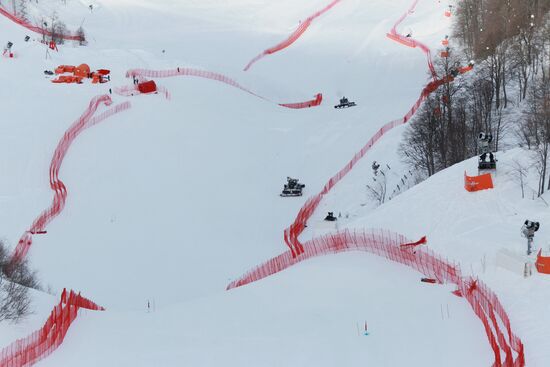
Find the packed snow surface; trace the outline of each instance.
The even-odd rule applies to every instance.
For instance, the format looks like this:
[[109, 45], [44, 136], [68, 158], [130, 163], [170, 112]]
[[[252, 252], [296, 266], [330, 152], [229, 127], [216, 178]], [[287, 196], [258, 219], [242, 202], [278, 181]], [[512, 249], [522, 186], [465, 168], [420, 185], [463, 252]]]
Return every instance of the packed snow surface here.
[[[321, 190], [326, 180], [339, 170], [384, 123], [402, 116], [416, 100], [428, 78], [424, 53], [398, 44], [384, 37], [395, 21], [410, 6], [411, 0], [344, 0], [320, 18], [289, 48], [260, 60], [247, 73], [241, 70], [255, 55], [286, 38], [301, 21], [328, 4], [326, 0], [181, 0], [149, 0], [67, 1], [42, 0], [29, 10], [34, 21], [56, 12], [71, 30], [83, 25], [89, 40], [87, 48], [67, 43], [54, 53], [35, 40], [22, 42], [28, 31], [0, 17], [0, 42], [14, 41], [15, 59], [0, 59], [0, 98], [3, 114], [0, 124], [0, 235], [13, 245], [51, 200], [48, 171], [53, 151], [66, 129], [80, 116], [93, 96], [108, 93], [108, 89], [132, 83], [124, 75], [129, 68], [164, 69], [190, 67], [223, 73], [257, 93], [279, 103], [309, 100], [320, 91], [325, 99], [320, 107], [303, 110], [286, 109], [215, 81], [186, 77], [156, 80], [171, 92], [171, 101], [157, 95], [131, 97], [132, 108], [82, 133], [70, 148], [59, 175], [70, 191], [65, 209], [49, 226], [47, 235], [36, 236], [28, 258], [45, 284], [58, 293], [65, 287], [75, 289], [107, 308], [106, 312], [83, 312], [58, 350], [38, 365], [45, 366], [161, 366], [184, 365], [207, 366], [490, 366], [493, 357], [483, 327], [465, 301], [452, 295], [449, 287], [421, 283], [419, 273], [371, 255], [352, 253], [315, 259], [254, 284], [227, 292], [224, 286], [251, 267], [287, 249], [281, 236], [307, 198]], [[506, 164], [527, 156], [518, 150], [500, 155], [495, 190], [472, 194], [463, 190], [463, 170], [476, 175], [474, 159], [449, 168], [376, 209], [366, 196], [365, 185], [370, 182], [372, 160], [389, 165], [396, 178], [407, 172], [396, 151], [405, 126], [390, 132], [322, 203], [304, 237], [323, 231], [322, 218], [328, 210], [342, 214], [339, 227], [390, 229], [415, 239], [428, 234], [429, 246], [485, 280], [499, 294], [517, 332], [525, 343], [528, 366], [544, 366], [550, 358], [547, 342], [549, 280], [538, 274], [526, 279], [495, 266], [496, 253], [504, 248], [520, 254], [526, 250], [518, 229], [526, 218], [548, 223], [548, 206], [540, 200], [521, 199], [520, 188], [507, 174]], [[435, 50], [451, 24], [442, 14], [448, 4], [423, 0], [401, 27]], [[76, 65], [86, 62], [94, 69], [111, 69], [110, 84], [56, 85], [42, 73], [63, 64]], [[35, 294], [34, 314], [21, 325], [0, 324], [0, 346], [38, 329], [58, 297]], [[287, 176], [299, 177], [306, 185], [303, 198], [278, 197]], [[332, 108], [345, 95], [358, 106], [340, 111]], [[536, 238], [549, 238], [544, 224]], [[112, 95], [116, 103], [128, 98]], [[362, 335], [367, 321], [369, 336]]]

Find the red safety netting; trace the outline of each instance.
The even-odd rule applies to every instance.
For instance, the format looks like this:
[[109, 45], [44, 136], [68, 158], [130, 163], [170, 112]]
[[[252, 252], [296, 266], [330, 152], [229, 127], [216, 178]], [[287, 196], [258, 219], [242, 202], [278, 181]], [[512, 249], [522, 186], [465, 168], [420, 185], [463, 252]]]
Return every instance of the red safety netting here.
[[303, 232], [306, 227], [307, 222], [312, 215], [322, 199], [339, 181], [349, 173], [359, 160], [363, 158], [376, 142], [386, 133], [397, 126], [407, 123], [414, 114], [426, 97], [424, 92], [403, 118], [392, 121], [386, 124], [373, 135], [360, 151], [356, 153], [352, 159], [336, 174], [326, 183], [322, 191], [316, 195], [308, 199], [299, 212], [294, 221], [284, 232], [284, 238], [285, 242], [290, 249], [292, 254], [296, 256], [303, 253], [303, 246], [297, 237]]
[[61, 345], [71, 325], [78, 316], [78, 311], [82, 308], [91, 310], [104, 311], [103, 307], [99, 306], [91, 301], [72, 291], [68, 293], [64, 289], [59, 304], [55, 306], [43, 327], [25, 338], [17, 340], [0, 351], [0, 367], [22, 367], [31, 366], [49, 355]]
[[85, 112], [82, 115], [66, 132], [58, 144], [51, 161], [49, 173], [50, 177], [50, 186], [54, 193], [54, 197], [51, 206], [41, 213], [39, 217], [35, 219], [30, 228], [21, 237], [11, 258], [12, 263], [22, 260], [26, 255], [32, 243], [33, 235], [40, 233], [45, 233], [46, 227], [54, 218], [60, 214], [64, 207], [67, 196], [67, 190], [64, 184], [59, 178], [59, 171], [64, 158], [70, 146], [77, 136], [84, 130], [106, 119], [115, 114], [130, 108], [130, 103], [126, 102], [119, 104], [100, 114], [94, 117], [94, 115], [101, 104], [108, 106], [112, 104], [111, 98], [107, 95], [94, 97]]
[[309, 101], [296, 103], [289, 103], [279, 104], [280, 106], [293, 109], [300, 109], [318, 106], [322, 103], [322, 95], [323, 94], [319, 93], [315, 96], [315, 99]]
[[255, 57], [248, 63], [244, 69], [246, 71], [255, 63], [259, 60], [267, 55], [273, 54], [286, 48], [293, 44], [310, 26], [315, 18], [320, 16], [331, 9], [342, 0], [334, 0], [324, 8], [318, 11], [309, 17], [302, 21], [300, 23], [298, 27], [287, 39], [276, 45], [270, 48], [265, 50], [261, 53]]
[[[178, 69], [166, 70], [156, 70], [134, 69], [127, 71], [126, 77], [138, 77], [159, 78], [163, 78], [179, 76], [191, 76], [209, 79], [218, 81], [239, 89], [266, 101], [272, 102], [272, 101], [242, 86], [234, 80], [222, 74], [205, 70], [194, 69], [190, 68], [176, 68]], [[308, 108], [320, 105], [322, 101], [322, 94], [320, 93], [315, 96], [315, 99], [309, 101], [294, 103], [278, 103], [279, 106], [296, 109]]]
[[[408, 15], [413, 13], [419, 0], [415, 0], [413, 4], [410, 8], [396, 23], [390, 32], [393, 36], [391, 38], [407, 45], [407, 42], [412, 42], [415, 46], [419, 46], [426, 52], [428, 59], [428, 65], [434, 78], [422, 91], [420, 96], [412, 107], [402, 119], [392, 121], [383, 126], [348, 163], [348, 164], [329, 180], [329, 182], [324, 186], [323, 191], [312, 197], [306, 202], [299, 212], [293, 223], [284, 231], [284, 241], [290, 249], [293, 254], [297, 256], [302, 252], [302, 246], [297, 237], [303, 232], [306, 227], [307, 222], [321, 201], [323, 196], [331, 190], [355, 165], [385, 133], [397, 126], [407, 123], [416, 112], [425, 99], [440, 86], [446, 83], [452, 82], [454, 79], [451, 75], [438, 79], [432, 64], [430, 50], [426, 46], [406, 37], [397, 34], [396, 28]], [[458, 70], [462, 74], [472, 70], [473, 66], [470, 65]]]
[[254, 282], [284, 270], [298, 263], [314, 257], [352, 251], [361, 251], [371, 253], [401, 264], [411, 267], [430, 279], [434, 279], [437, 283], [448, 283], [457, 285], [457, 290], [453, 293], [466, 299], [482, 322], [490, 345], [494, 353], [495, 362], [492, 367], [521, 367], [525, 365], [523, 345], [520, 339], [512, 332], [509, 318], [497, 297], [487, 286], [477, 279], [462, 276], [459, 266], [448, 262], [427, 248], [421, 248], [417, 246], [426, 242], [425, 236], [420, 241], [412, 242], [401, 235], [386, 231], [364, 231], [360, 232], [346, 230], [315, 238], [304, 243], [302, 255], [297, 257], [289, 250], [256, 267], [228, 285], [227, 290]]
[[[31, 24], [21, 19], [10, 13], [6, 10], [0, 5], [0, 14], [6, 17], [12, 21], [28, 29], [33, 32], [50, 37], [52, 36], [52, 32], [46, 29], [41, 28]], [[61, 38], [67, 40], [80, 41], [84, 41], [81, 35], [75, 34], [70, 34], [62, 35], [56, 34], [56, 37]]]
[[419, 1], [420, 0], [415, 0], [412, 5], [405, 14], [402, 15], [394, 25], [390, 31], [387, 35], [389, 38], [406, 46], [413, 48], [419, 47], [426, 55], [429, 69], [432, 74], [433, 79], [436, 80], [437, 79], [437, 75], [432, 59], [431, 55], [431, 51], [429, 47], [417, 40], [402, 35], [397, 32], [397, 28], [409, 15], [413, 14]]

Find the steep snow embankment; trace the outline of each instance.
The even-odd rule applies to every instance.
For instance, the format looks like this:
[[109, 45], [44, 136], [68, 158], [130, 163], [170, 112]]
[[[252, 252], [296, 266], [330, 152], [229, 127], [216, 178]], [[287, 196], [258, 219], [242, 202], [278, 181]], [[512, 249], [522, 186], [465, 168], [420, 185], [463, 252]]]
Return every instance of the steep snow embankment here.
[[[533, 189], [538, 184], [532, 167], [527, 181], [526, 198], [522, 200], [520, 184], [513, 178], [516, 161], [528, 167], [531, 153], [516, 149], [505, 152], [497, 153], [498, 169], [493, 178], [495, 189], [471, 193], [464, 190], [464, 170], [470, 175], [477, 174], [477, 158], [473, 158], [448, 168], [370, 213], [362, 213], [360, 208], [356, 214], [361, 218], [348, 225], [353, 228], [372, 227], [382, 227], [401, 232], [411, 237], [427, 234], [429, 247], [452, 260], [459, 262], [464, 272], [479, 276], [497, 293], [509, 315], [514, 329], [526, 344], [526, 358], [528, 366], [544, 366], [550, 355], [545, 347], [548, 333], [547, 328], [550, 323], [550, 317], [547, 312], [550, 293], [549, 276], [535, 273], [532, 277], [527, 278], [496, 265], [499, 252], [506, 250], [521, 258], [526, 253], [526, 241], [520, 234], [520, 229], [525, 219], [535, 220], [545, 224], [550, 220], [548, 206], [543, 199], [533, 199]], [[542, 225], [535, 238], [536, 247], [549, 252], [548, 230]]]

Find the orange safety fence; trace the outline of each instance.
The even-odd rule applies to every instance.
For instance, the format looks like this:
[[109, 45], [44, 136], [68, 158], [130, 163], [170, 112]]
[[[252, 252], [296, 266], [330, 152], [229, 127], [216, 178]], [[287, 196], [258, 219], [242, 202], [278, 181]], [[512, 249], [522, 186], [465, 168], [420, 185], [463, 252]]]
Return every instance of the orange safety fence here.
[[537, 257], [536, 263], [536, 267], [538, 272], [544, 274], [550, 274], [550, 257], [546, 257], [542, 256], [542, 250], [539, 250]]
[[464, 175], [464, 186], [467, 191], [472, 192], [488, 189], [494, 188], [492, 178], [490, 173], [485, 174], [477, 176], [468, 176], [465, 170]]
[[244, 69], [244, 71], [249, 70], [252, 65], [262, 58], [268, 55], [275, 53], [284, 49], [288, 47], [298, 40], [303, 33], [307, 30], [315, 19], [331, 9], [342, 0], [334, 0], [324, 8], [318, 11], [303, 21], [301, 21], [297, 29], [286, 39], [280, 43], [270, 48], [265, 50], [261, 53], [255, 57], [248, 63]]
[[520, 339], [512, 332], [510, 320], [498, 298], [484, 283], [477, 279], [463, 276], [458, 265], [447, 261], [429, 249], [408, 245], [425, 243], [425, 237], [418, 242], [413, 242], [401, 235], [387, 231], [380, 230], [370, 231], [354, 231], [346, 230], [315, 238], [304, 243], [302, 255], [297, 257], [289, 250], [252, 269], [239, 278], [228, 285], [227, 290], [239, 287], [262, 279], [282, 271], [301, 262], [315, 257], [353, 251], [367, 252], [410, 267], [419, 272], [428, 279], [433, 279], [436, 283], [456, 285], [457, 289], [453, 293], [466, 299], [471, 306], [474, 312], [482, 322], [491, 348], [494, 355], [494, 362], [493, 367], [525, 367], [524, 347]]
[[[271, 100], [256, 93], [242, 86], [234, 80], [222, 74], [205, 70], [194, 69], [190, 68], [176, 68], [178, 69], [166, 70], [157, 70], [133, 69], [126, 72], [126, 77], [138, 77], [159, 78], [163, 78], [181, 76], [190, 76], [204, 78], [221, 82], [228, 85], [232, 86], [266, 101], [272, 102]], [[278, 106], [295, 109], [300, 109], [318, 106], [322, 103], [322, 94], [318, 93], [313, 100], [295, 103], [278, 103]]]
[[[28, 29], [33, 32], [50, 37], [52, 36], [52, 32], [44, 28], [38, 27], [12, 14], [6, 10], [0, 4], [0, 15], [2, 15], [14, 22]], [[84, 41], [84, 38], [79, 34], [67, 34], [63, 35], [59, 34], [55, 34], [57, 38], [61, 38], [65, 40]]]
[[70, 327], [78, 316], [78, 312], [81, 308], [90, 310], [103, 311], [104, 308], [72, 291], [68, 293], [64, 289], [59, 304], [55, 306], [43, 327], [33, 333], [25, 338], [17, 340], [0, 351], [0, 367], [23, 367], [30, 366], [47, 357], [61, 345]]
[[90, 102], [88, 107], [78, 120], [77, 119], [65, 133], [58, 144], [51, 161], [49, 173], [50, 179], [50, 188], [55, 192], [51, 206], [42, 212], [34, 221], [31, 226], [21, 237], [11, 258], [11, 263], [19, 262], [24, 259], [29, 250], [33, 240], [33, 235], [39, 233], [45, 233], [47, 225], [56, 217], [60, 214], [64, 207], [67, 196], [67, 190], [64, 184], [59, 178], [59, 172], [64, 158], [69, 148], [78, 135], [84, 130], [102, 121], [115, 114], [129, 109], [131, 106], [129, 102], [121, 103], [94, 117], [95, 114], [100, 105], [104, 105], [108, 106], [113, 103], [109, 95], [101, 95], [93, 98]]

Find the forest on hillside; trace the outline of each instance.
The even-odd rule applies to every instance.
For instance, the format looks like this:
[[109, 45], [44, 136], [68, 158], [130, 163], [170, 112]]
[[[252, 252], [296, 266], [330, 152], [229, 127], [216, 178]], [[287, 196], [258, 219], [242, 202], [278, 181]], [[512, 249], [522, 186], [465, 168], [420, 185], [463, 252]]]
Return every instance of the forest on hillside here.
[[491, 149], [495, 151], [516, 146], [531, 150], [533, 158], [533, 165], [539, 174], [538, 196], [550, 189], [548, 166], [550, 143], [550, 1], [538, 0], [460, 0], [453, 12], [453, 32], [448, 38], [448, 45], [442, 48], [436, 57], [435, 64], [440, 77], [450, 75], [454, 69], [471, 61], [476, 64], [473, 72], [454, 78], [429, 96], [406, 133], [400, 149], [403, 159], [413, 168], [426, 177], [463, 160], [479, 154], [478, 141], [480, 133], [492, 136]]

